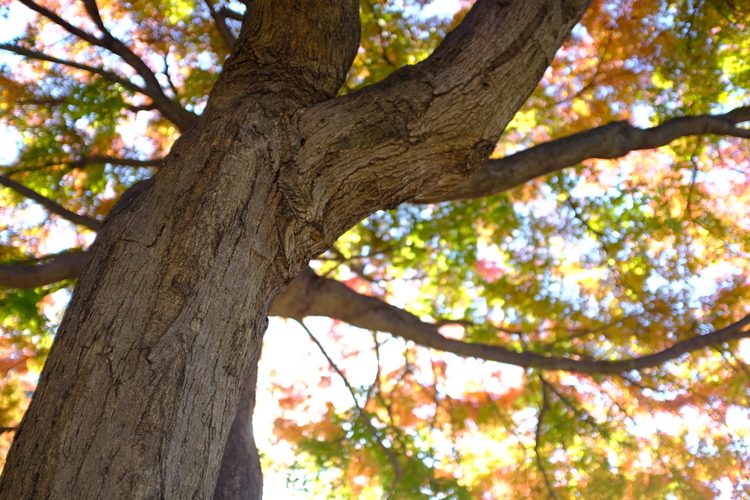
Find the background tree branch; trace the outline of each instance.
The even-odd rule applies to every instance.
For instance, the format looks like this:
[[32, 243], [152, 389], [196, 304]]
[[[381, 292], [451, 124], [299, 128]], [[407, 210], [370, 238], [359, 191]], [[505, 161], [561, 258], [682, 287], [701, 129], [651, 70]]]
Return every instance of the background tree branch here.
[[102, 224], [98, 221], [85, 215], [80, 215], [66, 209], [59, 204], [29, 188], [26, 187], [12, 180], [7, 176], [0, 174], [0, 184], [11, 189], [24, 196], [38, 203], [51, 212], [75, 224], [81, 225], [97, 232]]
[[[185, 109], [178, 103], [168, 98], [160, 84], [154, 72], [145, 61], [120, 40], [113, 36], [105, 26], [95, 0], [84, 0], [84, 6], [91, 19], [103, 35], [98, 37], [79, 28], [66, 21], [50, 10], [30, 0], [20, 0], [25, 6], [40, 14], [70, 33], [92, 45], [103, 48], [122, 59], [129, 66], [143, 79], [145, 87], [137, 86], [131, 82], [121, 79], [117, 82], [129, 89], [149, 96], [161, 113], [175, 124], [183, 133], [191, 127], [195, 122], [197, 115]], [[64, 61], [47, 55], [10, 44], [0, 44], [0, 48], [31, 57], [67, 65], [93, 72], [98, 69], [70, 61]], [[97, 73], [110, 79], [113, 73], [100, 68]], [[23, 54], [13, 48], [28, 52]]]
[[118, 83], [130, 91], [147, 95], [146, 89], [134, 84], [129, 80], [101, 67], [92, 66], [58, 58], [40, 52], [16, 45], [7, 43], [0, 43], [0, 49], [26, 57], [39, 60], [50, 62], [67, 66], [101, 76], [114, 83]]
[[99, 45], [99, 40], [96, 36], [77, 27], [65, 20], [54, 12], [42, 6], [31, 0], [19, 0], [23, 5], [32, 10], [45, 17], [71, 34], [93, 45]]
[[76, 252], [78, 253], [62, 254], [45, 263], [31, 266], [23, 265], [12, 265], [0, 264], [0, 287], [7, 288], [32, 289], [67, 279], [76, 279], [80, 274], [87, 256], [86, 252]]
[[549, 397], [547, 385], [541, 375], [539, 375], [542, 401], [537, 416], [537, 422], [535, 430], [535, 436], [534, 449], [536, 464], [542, 476], [550, 498], [552, 500], [557, 500], [557, 496], [544, 464], [544, 459], [541, 454], [542, 438], [543, 432], [544, 418], [549, 408]]
[[133, 158], [125, 158], [102, 155], [90, 155], [73, 159], [56, 161], [27, 167], [0, 166], [0, 169], [4, 171], [6, 176], [10, 176], [14, 174], [31, 170], [41, 169], [57, 165], [64, 165], [70, 169], [81, 168], [94, 164], [106, 164], [135, 167], [159, 167], [163, 162], [163, 158], [155, 158], [146, 160], [142, 160]]
[[357, 398], [356, 392], [341, 369], [337, 365], [329, 355], [323, 346], [304, 323], [301, 319], [296, 319], [326, 359], [330, 367], [337, 373], [344, 383], [352, 398], [357, 415], [372, 435], [373, 438], [384, 453], [391, 464], [394, 476], [388, 490], [383, 496], [384, 500], [389, 500], [393, 495], [399, 480], [403, 473], [399, 460], [395, 453], [385, 444], [380, 432], [375, 427], [371, 421], [371, 417], [360, 404]]
[[219, 10], [219, 14], [227, 18], [232, 19], [236, 21], [243, 22], [244, 15], [237, 12], [231, 9], [226, 6], [222, 6]]

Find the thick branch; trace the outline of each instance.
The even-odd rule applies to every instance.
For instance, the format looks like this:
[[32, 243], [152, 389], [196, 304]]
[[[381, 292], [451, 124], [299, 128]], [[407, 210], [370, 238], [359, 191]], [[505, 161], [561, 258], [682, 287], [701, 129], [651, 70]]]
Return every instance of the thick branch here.
[[48, 263], [32, 266], [10, 265], [0, 264], [0, 287], [5, 288], [33, 289], [67, 279], [74, 279], [79, 276], [83, 267], [87, 254], [83, 252], [64, 254], [54, 258]]
[[[292, 281], [285, 291], [273, 301], [269, 314], [299, 319], [309, 316], [323, 316], [339, 319], [359, 328], [388, 332], [421, 345], [463, 356], [499, 362], [529, 368], [587, 373], [617, 374], [654, 367], [704, 348], [743, 338], [750, 338], [750, 315], [723, 329], [682, 341], [660, 352], [642, 357], [617, 361], [592, 361], [550, 357], [534, 353], [512, 351], [499, 346], [465, 342], [444, 337], [439, 331], [438, 325], [423, 322], [412, 314], [373, 297], [361, 295], [335, 280], [318, 277], [311, 269], [306, 268]], [[32, 267], [0, 265], [0, 286], [8, 288], [34, 288], [65, 279], [76, 278], [80, 272], [85, 258], [85, 253], [60, 256], [47, 264]]]
[[592, 158], [613, 159], [623, 156], [632, 151], [662, 147], [679, 138], [694, 135], [720, 135], [750, 138], [750, 129], [740, 128], [735, 125], [750, 120], [750, 107], [742, 107], [722, 115], [704, 115], [672, 119], [651, 129], [641, 129], [624, 122], [616, 122], [539, 145], [501, 159], [485, 160], [485, 167], [447, 193], [432, 196], [415, 198], [412, 203], [432, 203], [455, 200], [480, 198], [493, 195], [523, 184], [536, 177], [554, 172]]
[[101, 225], [99, 221], [84, 215], [80, 215], [66, 209], [59, 204], [35, 191], [16, 182], [4, 175], [0, 174], [0, 184], [11, 189], [24, 196], [38, 203], [51, 212], [65, 219], [88, 228], [94, 231], [98, 231]]
[[256, 362], [251, 365], [251, 372], [244, 384], [237, 410], [224, 451], [214, 494], [213, 500], [228, 500], [262, 498], [262, 474], [259, 456], [254, 437], [252, 418], [256, 401], [256, 391], [258, 366]]
[[[299, 122], [303, 141], [299, 153], [300, 165], [279, 184], [292, 211], [300, 214], [306, 225], [295, 235], [284, 235], [288, 239], [312, 242], [312, 255], [325, 251], [338, 235], [338, 228], [351, 226], [377, 209], [391, 208], [414, 198], [448, 191], [483, 165], [503, 129], [533, 90], [560, 45], [587, 6], [589, 0], [542, 0], [507, 2], [478, 0], [462, 22], [424, 62], [401, 68], [382, 81], [357, 92], [319, 103], [303, 112]], [[245, 26], [253, 19], [248, 15]]]
[[424, 346], [464, 356], [494, 361], [530, 368], [587, 373], [605, 373], [614, 374], [654, 367], [689, 353], [714, 345], [749, 337], [750, 315], [723, 329], [680, 342], [669, 348], [657, 353], [637, 358], [618, 361], [593, 361], [551, 357], [529, 352], [516, 352], [498, 346], [465, 342], [444, 337], [438, 330], [438, 325], [425, 323], [412, 314], [372, 297], [361, 295], [337, 281], [316, 276], [312, 270], [306, 268], [272, 304], [270, 314], [298, 318], [310, 315], [325, 316], [342, 320], [356, 327], [380, 331], [386, 331]]

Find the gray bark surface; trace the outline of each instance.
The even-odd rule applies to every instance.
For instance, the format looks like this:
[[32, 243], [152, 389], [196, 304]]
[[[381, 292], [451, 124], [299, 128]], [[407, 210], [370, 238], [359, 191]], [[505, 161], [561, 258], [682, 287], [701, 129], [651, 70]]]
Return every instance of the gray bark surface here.
[[259, 500], [262, 496], [263, 487], [262, 483], [263, 479], [258, 452], [254, 439], [252, 418], [256, 400], [256, 390], [258, 367], [257, 363], [251, 366], [251, 372], [243, 387], [237, 410], [224, 451], [213, 500]]
[[446, 191], [480, 167], [501, 132], [533, 88], [588, 1], [480, 1], [427, 61], [401, 70], [379, 84], [341, 98], [333, 99], [355, 54], [359, 37], [357, 0], [318, 3], [311, 0], [252, 0], [239, 38], [200, 120], [178, 140], [156, 176], [127, 194], [108, 216], [90, 253], [30, 407], [16, 435], [0, 485], [1, 499], [89, 499], [212, 498], [243, 383], [257, 361], [271, 301], [312, 257], [326, 249], [341, 233], [375, 210], [391, 207], [418, 196]]

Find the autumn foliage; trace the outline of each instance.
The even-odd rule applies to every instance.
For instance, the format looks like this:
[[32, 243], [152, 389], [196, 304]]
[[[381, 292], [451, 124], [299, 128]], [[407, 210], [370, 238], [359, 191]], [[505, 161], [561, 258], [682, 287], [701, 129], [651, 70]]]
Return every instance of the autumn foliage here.
[[[750, 340], [716, 344], [647, 369], [611, 375], [520, 368], [436, 351], [382, 332], [359, 331], [341, 322], [316, 323], [306, 331], [289, 319], [289, 327], [320, 363], [303, 373], [277, 356], [262, 361], [258, 394], [273, 430], [263, 463], [311, 498], [624, 498], [750, 498]], [[443, 336], [561, 358], [604, 361], [641, 357], [731, 325], [750, 313], [750, 144], [746, 135], [702, 135], [697, 131], [658, 149], [638, 150], [618, 159], [594, 158], [485, 198], [429, 204], [411, 204], [376, 213], [344, 235], [311, 265], [316, 273], [410, 311], [426, 323], [440, 323]], [[242, 3], [217, 1], [96, 2], [114, 42], [104, 35], [85, 1], [2, 2], [7, 25], [20, 30], [2, 43], [0, 121], [17, 144], [17, 155], [6, 153], [0, 175], [99, 223], [129, 186], [154, 174], [175, 139], [201, 111], [241, 24]], [[750, 5], [745, 1], [595, 0], [497, 145], [492, 158], [501, 158], [546, 142], [621, 120], [645, 129], [681, 116], [720, 115], [750, 105]], [[74, 283], [69, 279], [28, 290], [0, 290], [0, 444], [5, 450], [24, 411]], [[471, 6], [457, 1], [458, 12], [425, 17], [430, 0], [398, 2], [361, 0], [362, 42], [342, 94], [381, 80], [400, 67], [424, 60]], [[89, 247], [96, 232], [50, 212], [5, 182], [0, 194], [0, 261], [7, 265], [34, 266]], [[292, 447], [293, 458], [273, 454], [280, 442]], [[99, 44], [82, 39], [75, 30], [96, 34]], [[268, 345], [283, 334], [269, 331]], [[64, 25], [45, 13], [57, 13]]]

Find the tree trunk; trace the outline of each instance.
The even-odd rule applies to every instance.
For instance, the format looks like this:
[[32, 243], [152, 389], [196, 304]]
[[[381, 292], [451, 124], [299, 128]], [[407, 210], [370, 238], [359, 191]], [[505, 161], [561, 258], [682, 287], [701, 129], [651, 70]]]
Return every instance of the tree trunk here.
[[355, 54], [359, 39], [358, 0], [250, 0], [241, 34], [198, 124], [177, 141], [158, 174], [126, 194], [103, 224], [60, 329], [35, 395], [16, 436], [0, 485], [1, 499], [88, 498], [212, 498], [220, 464], [243, 384], [257, 361], [270, 302], [313, 256], [325, 250], [341, 233], [375, 210], [392, 207], [410, 199], [448, 190], [482, 165], [502, 130], [533, 89], [561, 43], [587, 5], [589, 0], [480, 0], [431, 57], [357, 93], [332, 100]]
[[63, 321], [35, 395], [16, 436], [0, 486], [3, 499], [82, 498], [86, 499], [211, 498], [242, 384], [257, 361], [270, 302], [312, 256], [302, 243], [290, 248], [283, 240], [294, 220], [277, 185], [280, 170], [293, 158], [300, 143], [294, 118], [299, 109], [335, 95], [356, 52], [359, 36], [357, 0], [330, 2], [269, 0], [251, 2], [240, 42], [210, 96], [210, 103], [197, 126], [179, 139], [156, 177], [138, 185], [122, 199], [102, 227]]

